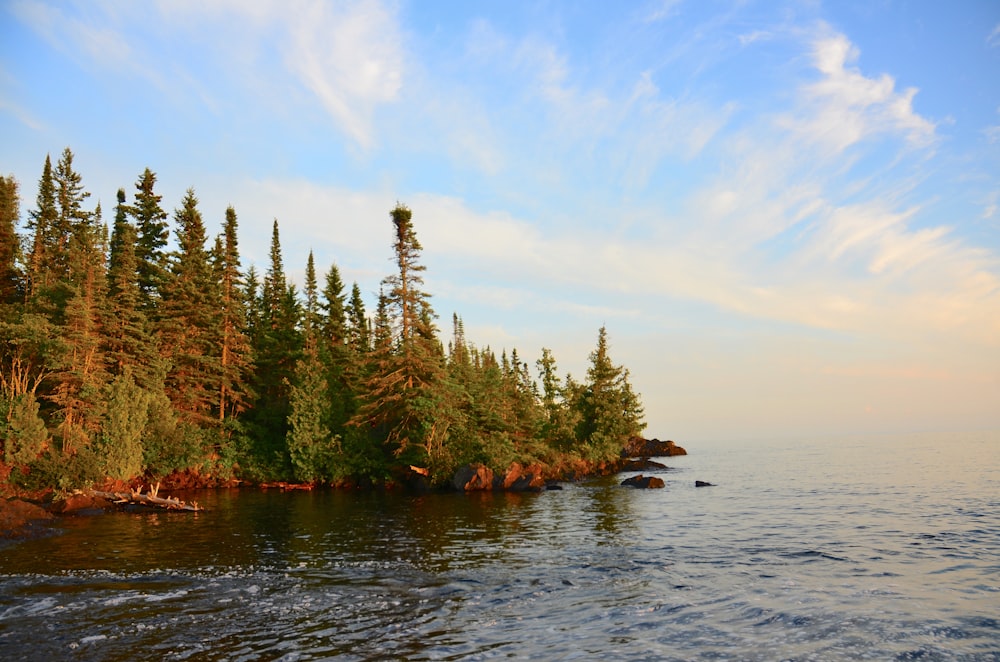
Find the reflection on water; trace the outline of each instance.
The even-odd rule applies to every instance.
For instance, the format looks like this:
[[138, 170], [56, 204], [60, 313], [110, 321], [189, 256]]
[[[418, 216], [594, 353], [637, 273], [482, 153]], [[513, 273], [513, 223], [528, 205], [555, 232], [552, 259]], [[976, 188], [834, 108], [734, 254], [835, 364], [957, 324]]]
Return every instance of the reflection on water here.
[[[1000, 655], [1000, 457], [995, 436], [951, 438], [945, 452], [939, 438], [707, 447], [686, 458], [671, 458], [666, 490], [631, 490], [609, 479], [538, 494], [425, 494], [224, 490], [193, 495], [210, 509], [199, 513], [145, 513], [59, 520], [62, 534], [0, 549], [0, 659], [214, 659], [255, 660], [509, 657], [544, 659], [609, 657], [781, 659], [997, 659]], [[695, 489], [695, 478], [712, 480], [718, 487]]]

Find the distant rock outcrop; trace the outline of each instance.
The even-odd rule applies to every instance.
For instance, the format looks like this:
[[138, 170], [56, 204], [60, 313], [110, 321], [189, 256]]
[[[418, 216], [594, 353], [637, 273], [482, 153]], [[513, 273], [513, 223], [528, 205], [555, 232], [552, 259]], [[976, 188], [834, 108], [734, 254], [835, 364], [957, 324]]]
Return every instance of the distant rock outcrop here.
[[660, 488], [664, 488], [665, 484], [663, 480], [654, 476], [643, 476], [642, 474], [623, 480], [621, 485], [644, 489]]
[[647, 439], [637, 436], [631, 438], [622, 450], [622, 457], [644, 457], [644, 458], [665, 456], [669, 457], [686, 455], [687, 453], [685, 449], [677, 445], [672, 440], [662, 441], [655, 439]]
[[647, 458], [643, 458], [636, 460], [629, 460], [623, 464], [621, 471], [626, 472], [634, 472], [662, 470], [668, 470], [667, 466], [659, 462], [654, 461]]

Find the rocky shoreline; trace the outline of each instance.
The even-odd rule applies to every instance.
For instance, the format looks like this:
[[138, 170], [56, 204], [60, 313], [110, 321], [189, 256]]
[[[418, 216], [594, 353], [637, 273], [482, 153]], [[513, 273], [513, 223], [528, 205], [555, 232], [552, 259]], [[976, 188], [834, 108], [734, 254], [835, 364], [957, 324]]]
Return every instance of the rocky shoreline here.
[[[457, 470], [448, 485], [452, 490], [465, 492], [482, 491], [534, 492], [559, 488], [559, 483], [580, 481], [586, 478], [611, 475], [625, 471], [642, 471], [667, 469], [665, 465], [649, 458], [687, 455], [686, 450], [673, 442], [633, 437], [624, 447], [618, 460], [592, 464], [581, 459], [558, 467], [536, 463], [525, 465], [514, 461], [504, 472], [496, 472], [482, 464], [464, 465]], [[58, 515], [93, 515], [116, 510], [116, 503], [95, 494], [77, 493], [57, 498], [50, 493], [0, 499], [0, 540], [17, 540], [44, 535], [48, 524]], [[401, 468], [395, 480], [380, 487], [428, 490], [426, 474], [419, 467]], [[173, 490], [240, 485], [233, 482], [220, 482], [208, 478], [185, 474], [164, 481], [165, 487]], [[638, 487], [663, 487], [663, 479], [644, 477], [640, 475], [621, 483]], [[311, 489], [311, 485], [266, 484], [252, 487], [264, 488], [277, 487], [284, 489]], [[375, 487], [347, 482], [331, 487], [360, 489]]]

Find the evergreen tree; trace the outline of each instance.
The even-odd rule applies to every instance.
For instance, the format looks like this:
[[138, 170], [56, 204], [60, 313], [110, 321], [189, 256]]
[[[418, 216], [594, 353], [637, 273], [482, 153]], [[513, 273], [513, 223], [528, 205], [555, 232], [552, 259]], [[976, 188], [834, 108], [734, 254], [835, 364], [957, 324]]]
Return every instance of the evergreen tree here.
[[306, 348], [296, 367], [296, 383], [291, 387], [290, 394], [289, 431], [287, 437], [288, 452], [296, 481], [313, 482], [329, 477], [329, 469], [336, 442], [325, 422], [325, 394], [327, 387], [322, 364], [315, 346], [310, 344]]
[[54, 377], [55, 385], [49, 398], [56, 407], [63, 456], [72, 456], [89, 447], [99, 430], [104, 404], [103, 388], [108, 379], [102, 341], [104, 336], [102, 315], [106, 308], [107, 284], [106, 274], [107, 254], [107, 235], [101, 220], [100, 206], [93, 212], [85, 211], [83, 204], [90, 194], [84, 190], [81, 177], [73, 168], [73, 154], [67, 147], [55, 169], [56, 194], [58, 213], [53, 232], [48, 235], [47, 260], [50, 280], [43, 309], [57, 327], [64, 349]]
[[117, 480], [128, 480], [142, 474], [144, 467], [144, 450], [143, 437], [147, 427], [150, 396], [146, 391], [136, 384], [131, 375], [130, 370], [126, 368], [124, 372], [115, 377], [106, 388], [107, 416], [103, 426], [99, 456], [102, 461], [102, 473], [109, 478]]
[[220, 293], [206, 246], [206, 233], [193, 189], [189, 189], [175, 215], [178, 249], [173, 259], [167, 285], [164, 289], [158, 325], [162, 349], [170, 365], [165, 382], [166, 392], [174, 406], [188, 422], [203, 426], [218, 418], [213, 414], [222, 387], [220, 351], [221, 344]]
[[310, 249], [307, 260], [304, 291], [305, 299], [305, 307], [303, 313], [303, 327], [304, 335], [309, 336], [320, 332], [320, 308], [318, 287], [313, 253]]
[[50, 237], [55, 230], [58, 215], [55, 182], [50, 158], [47, 154], [39, 183], [36, 201], [37, 209], [30, 211], [27, 227], [31, 234], [27, 276], [28, 280], [28, 294], [34, 301], [48, 287], [50, 279], [49, 272], [49, 255], [52, 250]]
[[390, 213], [395, 233], [394, 249], [397, 272], [384, 279], [376, 331], [376, 345], [372, 355], [372, 373], [367, 382], [362, 404], [354, 420], [355, 424], [371, 431], [383, 440], [386, 450], [415, 464], [427, 462], [438, 479], [449, 467], [446, 443], [449, 428], [458, 415], [452, 408], [443, 351], [434, 336], [428, 295], [421, 290], [424, 267], [419, 261], [421, 247], [414, 231], [410, 209], [398, 204]]
[[[347, 314], [348, 306], [345, 301], [344, 286], [337, 265], [333, 263], [326, 275], [324, 288], [322, 292], [323, 298], [319, 305], [323, 312], [322, 344], [329, 348], [332, 354], [349, 344], [347, 325], [348, 325]], [[363, 319], [364, 312], [363, 303], [361, 303], [361, 314]], [[358, 297], [360, 301], [360, 291]]]
[[0, 306], [22, 300], [23, 294], [23, 277], [18, 266], [21, 254], [20, 241], [16, 229], [20, 215], [20, 200], [17, 181], [13, 176], [5, 177], [0, 175]]
[[237, 416], [250, 405], [250, 395], [248, 381], [252, 360], [250, 343], [247, 333], [247, 310], [240, 269], [237, 233], [237, 218], [235, 210], [230, 206], [226, 211], [221, 250], [217, 250], [218, 280], [221, 284], [221, 327], [222, 337], [220, 362], [221, 372], [219, 395], [219, 417], [221, 422], [228, 416]]
[[354, 282], [352, 288], [351, 298], [345, 309], [347, 319], [349, 343], [356, 354], [366, 353], [371, 347], [370, 330], [365, 307], [358, 284]]
[[160, 290], [169, 278], [168, 257], [165, 250], [168, 238], [167, 212], [161, 208], [162, 196], [155, 194], [156, 175], [147, 167], [137, 180], [134, 205], [129, 209], [136, 229], [136, 245], [135, 249], [138, 271], [138, 283], [143, 307], [147, 312], [155, 306], [160, 296]]
[[590, 354], [590, 366], [587, 373], [587, 381], [578, 404], [581, 419], [577, 426], [577, 437], [583, 443], [588, 458], [595, 460], [606, 460], [615, 457], [627, 440], [640, 432], [646, 425], [642, 422], [643, 410], [639, 398], [633, 391], [628, 379], [630, 373], [623, 367], [614, 365], [609, 356], [606, 329], [602, 326], [599, 332], [597, 348]]
[[[573, 409], [569, 404], [568, 387], [564, 387], [558, 375], [556, 361], [550, 349], [542, 348], [542, 356], [536, 363], [542, 383], [541, 401], [542, 413], [542, 423], [539, 434], [544, 443], [552, 448], [568, 451], [573, 448], [575, 437], [575, 427], [578, 422], [573, 415]], [[568, 377], [568, 382], [572, 385], [572, 380]]]
[[290, 390], [302, 345], [300, 330], [300, 308], [294, 286], [287, 285], [284, 272], [278, 224], [276, 219], [273, 225], [269, 266], [262, 286], [256, 314], [253, 348], [255, 359], [254, 390], [256, 397], [251, 419], [255, 429], [258, 460], [279, 475], [287, 474], [290, 468], [286, 439], [290, 406]]
[[124, 189], [119, 189], [114, 225], [112, 230], [108, 271], [108, 313], [105, 325], [105, 349], [111, 371], [114, 375], [123, 375], [128, 369], [142, 386], [149, 387], [162, 380], [162, 366], [154, 338], [149, 329], [149, 322], [146, 315], [140, 307], [140, 292], [137, 273], [138, 263], [135, 255], [136, 231], [129, 221]]

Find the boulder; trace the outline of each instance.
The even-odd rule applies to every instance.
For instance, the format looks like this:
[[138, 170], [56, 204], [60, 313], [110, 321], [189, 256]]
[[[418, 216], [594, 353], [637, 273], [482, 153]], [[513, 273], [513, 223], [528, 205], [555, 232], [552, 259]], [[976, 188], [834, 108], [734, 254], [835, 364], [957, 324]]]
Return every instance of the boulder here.
[[500, 486], [503, 489], [509, 491], [540, 491], [544, 489], [546, 484], [545, 480], [543, 476], [543, 471], [540, 465], [532, 465], [528, 467], [523, 467], [519, 462], [514, 462], [508, 469]]
[[637, 460], [628, 460], [623, 466], [621, 470], [625, 472], [637, 472], [655, 470], [665, 470], [669, 468], [665, 465], [647, 458], [642, 458]]
[[84, 515], [101, 513], [105, 511], [113, 509], [113, 505], [106, 499], [81, 493], [69, 495], [64, 499], [54, 501], [49, 508], [50, 511], [57, 514], [77, 514]]
[[695, 487], [704, 487], [713, 486], [715, 485], [709, 482], [699, 480], [695, 480]]
[[0, 499], [0, 537], [19, 537], [26, 534], [31, 524], [40, 521], [52, 519], [53, 515], [40, 506], [18, 499]]
[[654, 476], [643, 476], [642, 474], [623, 480], [621, 485], [644, 489], [660, 488], [664, 488], [665, 484], [663, 480]]
[[631, 438], [626, 444], [622, 452], [622, 457], [653, 457], [668, 456], [668, 457], [685, 455], [687, 454], [685, 449], [677, 445], [672, 440], [662, 441], [655, 439], [646, 439], [637, 436]]
[[485, 465], [476, 463], [465, 465], [459, 468], [454, 475], [452, 482], [453, 487], [457, 490], [464, 491], [474, 491], [491, 490], [493, 487], [494, 475], [491, 469]]

